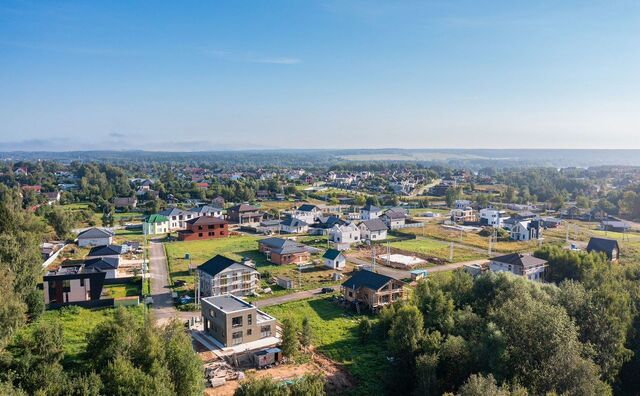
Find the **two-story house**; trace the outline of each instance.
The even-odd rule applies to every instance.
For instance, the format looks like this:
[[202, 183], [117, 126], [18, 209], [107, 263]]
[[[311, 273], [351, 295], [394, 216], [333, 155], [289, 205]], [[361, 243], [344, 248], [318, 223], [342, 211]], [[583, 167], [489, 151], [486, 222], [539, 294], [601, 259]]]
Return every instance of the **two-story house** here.
[[359, 224], [358, 228], [360, 229], [362, 241], [374, 241], [383, 240], [387, 238], [387, 225], [379, 218], [374, 218], [374, 219], [363, 221]]
[[361, 232], [359, 228], [352, 222], [347, 223], [334, 225], [329, 232], [329, 241], [333, 243], [335, 248], [339, 250], [346, 250], [350, 248], [352, 244], [361, 242]]
[[182, 230], [178, 231], [178, 239], [182, 241], [198, 240], [202, 240], [219, 238], [223, 238], [229, 235], [227, 227], [228, 222], [220, 218], [209, 216], [202, 216], [186, 221], [186, 230]]
[[403, 298], [403, 282], [385, 275], [366, 270], [360, 270], [355, 272], [352, 276], [341, 285], [342, 293], [345, 300], [358, 307], [361, 306], [369, 309], [374, 312], [378, 312], [381, 308]]
[[284, 233], [290, 233], [295, 234], [308, 232], [309, 227], [308, 223], [302, 220], [297, 218], [291, 217], [280, 222], [280, 231]]
[[495, 272], [509, 272], [519, 276], [522, 276], [533, 281], [543, 281], [545, 269], [547, 266], [547, 261], [532, 256], [519, 253], [512, 253], [506, 255], [495, 257], [490, 260], [489, 270]]
[[240, 296], [252, 295], [258, 286], [260, 277], [259, 272], [254, 268], [248, 265], [240, 263], [221, 255], [217, 255], [197, 267], [199, 278], [200, 292], [202, 296], [215, 296], [228, 293]]
[[395, 209], [394, 208], [386, 210], [380, 218], [387, 226], [391, 230], [403, 227], [406, 222], [407, 216], [404, 210], [400, 209]]
[[189, 211], [194, 213], [198, 216], [209, 216], [213, 217], [222, 218], [222, 214], [224, 208], [207, 205], [202, 205], [204, 206], [200, 206], [189, 209]]
[[514, 224], [510, 231], [510, 239], [518, 241], [527, 241], [541, 239], [542, 237], [542, 232], [543, 228], [541, 220], [527, 220], [523, 221], [520, 221]]
[[76, 265], [72, 266], [61, 266], [57, 270], [48, 272], [43, 278], [43, 288], [45, 303], [53, 307], [58, 307], [67, 305], [80, 304], [84, 302], [99, 300], [102, 292], [106, 273], [94, 268], [87, 268], [83, 265]]
[[308, 224], [314, 223], [318, 217], [322, 217], [322, 210], [318, 206], [311, 204], [302, 204], [293, 212], [292, 217], [300, 220]]
[[247, 204], [239, 204], [234, 206], [227, 209], [227, 218], [230, 222], [242, 225], [258, 225], [263, 217], [263, 213], [257, 207]]
[[169, 218], [166, 217], [159, 214], [153, 214], [145, 217], [143, 224], [143, 234], [148, 235], [165, 234], [170, 232]]
[[504, 210], [500, 210], [491, 208], [480, 209], [480, 224], [482, 225], [489, 226], [495, 228], [500, 228], [504, 226], [504, 221], [509, 218]]
[[186, 222], [199, 216], [196, 213], [173, 207], [159, 212], [159, 215], [169, 218], [169, 232], [173, 231], [186, 229]]
[[257, 341], [270, 339], [272, 343], [268, 345], [261, 343], [260, 348], [276, 345], [279, 341], [276, 337], [276, 319], [269, 315], [259, 310], [253, 305], [235, 296], [229, 294], [202, 298], [201, 311], [205, 333], [212, 337], [224, 347], [232, 347]]
[[360, 209], [360, 220], [368, 220], [375, 219], [381, 216], [383, 212], [383, 210], [382, 209], [378, 207], [373, 205], [368, 204], [366, 205]]

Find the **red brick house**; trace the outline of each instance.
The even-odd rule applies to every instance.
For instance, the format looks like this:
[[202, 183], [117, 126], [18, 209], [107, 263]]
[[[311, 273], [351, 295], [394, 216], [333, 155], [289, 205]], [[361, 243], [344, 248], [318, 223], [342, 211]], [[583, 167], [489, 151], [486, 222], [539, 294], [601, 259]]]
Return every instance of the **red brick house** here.
[[259, 247], [259, 251], [267, 256], [267, 260], [275, 264], [302, 264], [310, 261], [312, 248], [288, 239], [277, 238], [276, 237], [263, 239], [258, 241]]
[[202, 216], [186, 221], [186, 230], [180, 230], [178, 233], [178, 239], [182, 241], [198, 240], [202, 240], [218, 238], [222, 238], [229, 235], [227, 227], [228, 222], [219, 218], [208, 216]]

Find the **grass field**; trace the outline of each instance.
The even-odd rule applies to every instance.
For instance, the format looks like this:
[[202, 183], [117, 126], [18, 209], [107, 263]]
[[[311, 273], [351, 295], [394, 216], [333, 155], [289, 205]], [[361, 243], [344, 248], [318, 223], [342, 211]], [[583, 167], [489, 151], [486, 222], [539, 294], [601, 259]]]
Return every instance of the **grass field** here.
[[[489, 241], [487, 237], [484, 237], [475, 232], [463, 232], [456, 230], [446, 228], [438, 224], [428, 224], [424, 227], [416, 228], [410, 228], [402, 229], [401, 232], [404, 233], [427, 237], [440, 240], [454, 242], [472, 247], [488, 250]], [[493, 244], [492, 250], [498, 252], [518, 252], [534, 250], [537, 246], [537, 242], [533, 241], [526, 242], [518, 241], [502, 241]]]
[[[385, 351], [386, 347], [384, 339], [381, 334], [373, 334], [370, 340], [364, 344], [360, 342], [357, 331], [358, 321], [362, 316], [349, 313], [327, 298], [320, 298], [289, 303], [265, 308], [266, 312], [274, 316], [280, 321], [286, 318], [296, 321], [299, 325], [305, 317], [309, 319], [313, 332], [313, 344], [317, 350], [336, 362], [343, 364], [358, 381], [359, 385], [354, 393], [362, 395], [378, 395], [383, 393], [381, 378], [387, 366]], [[377, 320], [372, 316], [373, 322]]]
[[141, 282], [137, 282], [133, 283], [110, 285], [104, 285], [103, 290], [105, 292], [112, 298], [119, 298], [133, 296], [137, 296], [141, 295]]
[[[250, 257], [256, 264], [257, 269], [262, 275], [262, 287], [270, 287], [274, 290], [274, 294], [287, 294], [293, 290], [280, 290], [266, 283], [265, 274], [272, 276], [287, 276], [297, 281], [299, 275], [296, 265], [276, 265], [267, 261], [266, 256], [258, 251], [258, 240], [264, 237], [242, 235], [244, 236], [232, 236], [227, 238], [198, 241], [170, 242], [165, 244], [170, 272], [171, 281], [184, 280], [188, 285], [176, 289], [177, 291], [192, 290], [194, 281], [193, 275], [188, 272], [189, 262], [194, 266], [199, 265], [218, 254], [223, 255], [235, 260], [240, 260], [244, 257]], [[327, 284], [335, 284], [330, 282], [332, 271], [321, 266], [317, 266], [303, 271], [301, 276], [302, 282], [302, 289], [308, 289], [320, 287]], [[302, 237], [301, 241], [307, 243], [313, 239], [318, 245], [324, 245], [325, 243], [322, 237]], [[183, 258], [188, 252], [191, 260]], [[312, 260], [320, 261], [320, 257], [316, 256]]]
[[142, 242], [144, 241], [144, 236], [141, 229], [129, 230], [121, 229], [116, 230], [116, 235], [114, 239], [114, 243], [122, 243], [127, 241]]
[[[48, 321], [59, 320], [63, 327], [64, 348], [65, 354], [64, 363], [66, 367], [73, 366], [81, 363], [88, 357], [82, 356], [86, 345], [86, 336], [100, 323], [112, 317], [116, 310], [109, 308], [92, 310], [75, 307], [69, 307], [58, 310], [46, 311], [38, 321]], [[132, 307], [127, 309], [131, 310], [142, 320], [143, 311], [141, 307]], [[29, 331], [30, 327], [28, 327], [20, 331]]]
[[[390, 246], [393, 247], [411, 252], [433, 256], [442, 259], [449, 260], [450, 254], [450, 244], [448, 243], [436, 240], [423, 238], [420, 237], [416, 239], [394, 242], [390, 243]], [[458, 247], [454, 246], [453, 258], [452, 262], [460, 262], [487, 258], [488, 255], [480, 253], [472, 249]]]

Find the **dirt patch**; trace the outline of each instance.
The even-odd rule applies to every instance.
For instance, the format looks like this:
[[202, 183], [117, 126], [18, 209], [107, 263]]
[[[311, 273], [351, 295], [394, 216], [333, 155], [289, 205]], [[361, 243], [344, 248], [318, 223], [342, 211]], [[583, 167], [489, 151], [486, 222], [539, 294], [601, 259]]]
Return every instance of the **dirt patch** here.
[[341, 365], [327, 358], [323, 354], [313, 353], [313, 362], [321, 371], [325, 377], [326, 381], [326, 385], [325, 388], [328, 394], [335, 394], [344, 392], [355, 387], [356, 381], [350, 373]]

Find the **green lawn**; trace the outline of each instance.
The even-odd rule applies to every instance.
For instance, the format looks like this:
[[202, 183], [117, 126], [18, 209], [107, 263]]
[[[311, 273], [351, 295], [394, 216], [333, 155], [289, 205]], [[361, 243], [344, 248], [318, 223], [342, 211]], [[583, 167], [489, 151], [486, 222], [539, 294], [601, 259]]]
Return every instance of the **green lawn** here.
[[[289, 318], [300, 324], [303, 318], [308, 318], [313, 330], [313, 344], [317, 350], [338, 363], [344, 364], [346, 368], [358, 381], [359, 385], [354, 393], [361, 395], [374, 395], [383, 394], [382, 378], [387, 367], [385, 337], [379, 334], [374, 334], [368, 342], [364, 344], [360, 342], [357, 331], [358, 321], [362, 316], [353, 314], [340, 307], [328, 298], [319, 298], [289, 303], [268, 307], [263, 310], [274, 316], [280, 321]], [[374, 316], [372, 320], [376, 321]]]
[[[86, 358], [82, 355], [86, 345], [86, 336], [90, 332], [100, 323], [110, 318], [114, 314], [115, 310], [110, 308], [92, 310], [75, 307], [69, 307], [57, 310], [46, 311], [38, 321], [60, 320], [63, 326], [64, 347], [65, 355], [64, 362], [65, 366], [71, 366], [82, 363]], [[142, 320], [143, 311], [141, 307], [132, 307], [127, 309], [131, 310]], [[30, 327], [28, 327], [20, 331], [29, 331]]]
[[141, 229], [133, 229], [131, 230], [123, 229], [116, 230], [115, 243], [122, 243], [126, 241], [143, 242], [144, 240], [144, 236]]
[[[433, 256], [442, 259], [449, 260], [450, 254], [450, 243], [440, 241], [431, 239], [418, 238], [416, 239], [389, 243], [391, 247], [393, 247], [411, 252]], [[474, 250], [460, 247], [454, 246], [453, 258], [453, 262], [460, 262], [486, 258], [489, 256], [481, 254]]]
[[[227, 238], [198, 241], [171, 242], [165, 243], [171, 281], [183, 280], [188, 284], [184, 287], [175, 288], [178, 291], [193, 290], [194, 279], [188, 270], [190, 261], [193, 266], [199, 265], [218, 254], [223, 255], [235, 260], [240, 260], [244, 257], [250, 257], [256, 264], [257, 269], [262, 275], [261, 287], [271, 287], [275, 295], [291, 293], [296, 290], [283, 290], [268, 284], [266, 279], [272, 276], [287, 276], [297, 281], [299, 277], [297, 266], [293, 265], [276, 265], [267, 261], [266, 256], [258, 251], [258, 240], [265, 237], [242, 235], [244, 236], [232, 236]], [[320, 265], [315, 267], [304, 270], [301, 276], [302, 280], [302, 289], [311, 289], [329, 285], [334, 285], [338, 283], [331, 281], [332, 271]], [[326, 247], [326, 239], [319, 237], [304, 237], [299, 240], [307, 243], [317, 241], [318, 247]], [[321, 261], [320, 256], [312, 256], [312, 260]], [[184, 259], [188, 252], [191, 259]], [[262, 298], [273, 296], [263, 294]]]
[[103, 286], [103, 290], [109, 294], [111, 298], [119, 298], [133, 296], [141, 296], [141, 282], [136, 282], [134, 283], [107, 285]]

